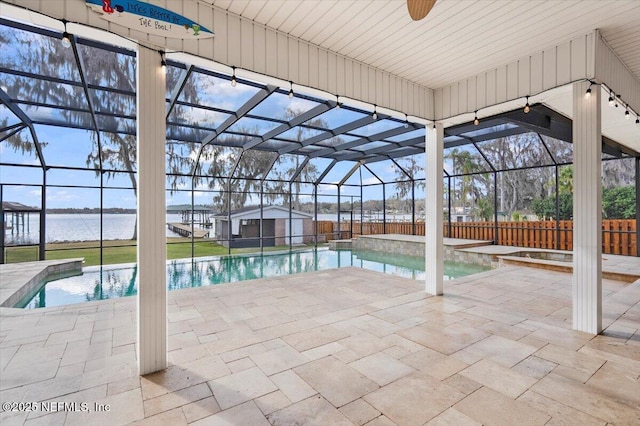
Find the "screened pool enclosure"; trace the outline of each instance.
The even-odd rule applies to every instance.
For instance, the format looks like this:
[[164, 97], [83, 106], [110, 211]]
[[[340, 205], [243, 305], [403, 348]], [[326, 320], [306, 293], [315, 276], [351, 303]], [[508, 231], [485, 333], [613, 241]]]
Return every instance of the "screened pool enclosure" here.
[[[292, 83], [278, 87], [215, 71], [166, 59], [166, 183], [168, 246], [194, 257], [211, 254], [210, 246], [231, 247], [231, 242], [260, 251], [269, 246], [319, 245], [327, 241], [371, 233], [424, 234], [425, 172], [425, 125], [412, 122], [409, 117], [344, 104], [340, 97], [316, 97], [297, 91]], [[18, 202], [38, 211], [26, 234], [10, 233], [3, 209], [2, 262], [14, 261], [11, 252], [23, 251], [20, 260], [40, 259], [99, 250], [99, 264], [112, 262], [124, 248], [135, 245], [136, 213], [136, 51], [73, 36], [69, 48], [61, 44], [61, 33], [1, 19], [0, 31], [3, 53], [0, 58], [0, 202]], [[571, 120], [539, 103], [527, 113], [520, 109], [445, 129], [443, 184], [445, 189], [445, 235], [453, 236], [457, 222], [481, 222], [497, 241], [499, 222], [534, 215], [534, 203], [553, 199], [543, 218], [555, 223], [552, 248], [559, 248], [562, 195], [568, 184], [562, 180], [572, 161]], [[603, 137], [603, 160], [603, 169], [615, 171], [617, 185], [638, 185], [638, 153], [623, 149], [614, 141]], [[620, 231], [637, 241], [637, 231]], [[253, 217], [243, 217], [241, 211], [254, 211]]]

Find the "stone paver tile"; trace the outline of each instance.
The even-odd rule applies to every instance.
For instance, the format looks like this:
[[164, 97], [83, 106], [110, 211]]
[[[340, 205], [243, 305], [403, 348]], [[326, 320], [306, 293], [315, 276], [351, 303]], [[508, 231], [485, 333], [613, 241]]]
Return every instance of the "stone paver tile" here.
[[466, 368], [469, 364], [456, 358], [450, 356], [448, 357], [438, 352], [428, 348], [426, 348], [403, 358], [400, 360], [416, 369], [424, 371], [436, 378], [443, 380], [452, 375]]
[[257, 354], [250, 355], [250, 357], [263, 372], [269, 376], [308, 362], [308, 359], [303, 356], [296, 350], [288, 346], [285, 346]]
[[420, 370], [425, 370], [431, 368], [430, 366], [434, 363], [444, 360], [447, 357], [441, 353], [429, 348], [425, 348], [401, 359], [402, 362], [413, 367], [414, 368]]
[[640, 410], [640, 380], [632, 374], [629, 373], [623, 366], [619, 366], [612, 362], [607, 362], [588, 380], [586, 384], [611, 397], [619, 400], [634, 408]]
[[291, 405], [291, 401], [287, 398], [283, 392], [279, 391], [273, 392], [255, 399], [253, 400], [265, 416], [290, 405]]
[[533, 391], [562, 404], [566, 405], [600, 419], [602, 419], [614, 424], [640, 424], [640, 411], [618, 402], [613, 399], [607, 394], [599, 391], [591, 387], [551, 373], [542, 379], [532, 387]]
[[172, 351], [186, 348], [199, 345], [200, 343], [197, 335], [192, 331], [170, 335], [168, 341], [168, 350]]
[[630, 374], [635, 377], [640, 377], [640, 360], [638, 361], [615, 354], [610, 352], [606, 352], [602, 350], [592, 348], [585, 345], [577, 352], [587, 355], [612, 361], [617, 365], [622, 366]]
[[340, 408], [339, 411], [355, 424], [359, 426], [364, 424], [378, 417], [381, 413], [365, 401], [362, 399], [358, 399]]
[[84, 372], [88, 372], [98, 370], [107, 370], [112, 371], [127, 368], [137, 368], [137, 363], [136, 354], [133, 352], [127, 352], [119, 354], [91, 360], [86, 362], [85, 365]]
[[512, 370], [537, 379], [540, 379], [546, 375], [554, 369], [559, 364], [534, 356], [530, 356], [525, 359], [513, 367], [512, 366]]
[[277, 390], [278, 389], [268, 377], [259, 368], [252, 368], [240, 372], [228, 375], [212, 381], [208, 383], [220, 407], [224, 410], [247, 401]]
[[30, 366], [43, 361], [44, 360], [49, 361], [53, 361], [57, 360], [59, 362], [65, 352], [66, 344], [62, 343], [62, 344], [51, 345], [42, 347], [29, 345], [26, 346], [22, 345], [5, 368], [10, 369], [18, 369], [26, 366]]
[[333, 356], [329, 356], [306, 364], [296, 368], [294, 370], [302, 379], [317, 391], [336, 407], [340, 407], [378, 388], [375, 383]]
[[317, 393], [317, 391], [310, 386], [292, 370], [288, 370], [269, 377], [291, 402], [295, 403], [307, 398]]
[[227, 363], [227, 366], [233, 373], [248, 369], [256, 366], [254, 362], [248, 357], [244, 358], [243, 358]]
[[193, 346], [174, 350], [169, 352], [169, 359], [174, 365], [178, 365], [193, 361], [202, 358], [206, 357], [210, 355], [209, 351], [205, 347], [201, 345]]
[[531, 407], [524, 402], [511, 399], [500, 393], [486, 387], [483, 387], [456, 404], [452, 407], [467, 416], [483, 424], [501, 426], [514, 426], [543, 425], [551, 418], [548, 415]]
[[343, 339], [338, 342], [348, 350], [352, 352], [355, 356], [351, 361], [376, 353], [393, 346], [393, 343], [387, 340], [382, 339], [365, 332], [361, 332], [344, 339]]
[[351, 426], [354, 424], [323, 398], [319, 396], [314, 396], [275, 412], [267, 416], [270, 423], [274, 425], [324, 426], [329, 425], [336, 426]]
[[390, 343], [394, 345], [402, 348], [406, 350], [410, 353], [414, 353], [425, 349], [425, 347], [415, 342], [400, 336], [397, 334], [392, 334], [383, 338], [383, 341]]
[[82, 374], [85, 370], [85, 362], [77, 362], [79, 363], [71, 364], [59, 367], [56, 374], [56, 378], [67, 377], [78, 376]]
[[111, 356], [112, 346], [111, 342], [101, 342], [90, 345], [88, 340], [86, 341], [78, 341], [67, 344], [64, 354], [60, 363], [60, 365], [66, 365], [80, 362], [84, 362], [92, 360]]
[[463, 349], [463, 352], [467, 352], [475, 355], [481, 358], [490, 360], [506, 367], [512, 367], [532, 354], [536, 352], [537, 348], [523, 343], [498, 336], [492, 335]]
[[43, 361], [14, 368], [6, 368], [2, 373], [2, 380], [0, 383], [0, 390], [9, 389], [15, 387], [43, 381], [55, 377], [57, 372], [60, 361], [59, 359], [48, 361]]
[[212, 395], [210, 390], [206, 383], [202, 383], [174, 392], [170, 393], [154, 398], [145, 400], [144, 402], [145, 416], [147, 417], [182, 406], [197, 400], [203, 399]]
[[349, 336], [349, 335], [329, 325], [326, 325], [305, 331], [285, 336], [282, 339], [294, 348], [300, 352], [304, 351], [334, 342]]
[[199, 337], [202, 336], [216, 333], [227, 330], [231, 328], [230, 324], [225, 321], [221, 319], [214, 319], [194, 324], [192, 327], [193, 332]]
[[519, 341], [523, 341], [528, 338], [533, 338], [541, 340], [545, 342], [571, 350], [576, 351], [591, 339], [593, 335], [590, 335], [570, 330], [565, 330], [559, 327], [546, 326], [548, 327], [541, 327], [524, 338]]
[[[32, 419], [28, 419], [24, 424], [24, 426], [52, 426], [63, 425], [66, 419], [67, 412], [60, 411], [56, 412]], [[0, 423], [4, 425], [10, 425], [14, 422], [0, 418], [1, 422]], [[22, 424], [22, 422], [19, 423]]]
[[0, 371], [4, 370], [4, 369], [8, 364], [11, 360], [14, 355], [18, 350], [21, 346], [12, 346], [10, 347], [6, 347], [0, 348]]
[[405, 330], [399, 331], [397, 334], [424, 346], [448, 355], [458, 351], [474, 343], [487, 337], [488, 333], [474, 328], [450, 326], [448, 327], [435, 327], [431, 324], [427, 325], [421, 325]]
[[381, 386], [385, 385], [415, 371], [413, 368], [384, 353], [378, 352], [378, 353], [362, 358], [349, 364], [349, 366], [363, 374]]
[[511, 398], [516, 398], [536, 383], [536, 379], [524, 375], [507, 368], [488, 360], [483, 359], [475, 364], [460, 372], [459, 374], [491, 388]]
[[426, 423], [426, 425], [431, 426], [482, 426], [482, 423], [476, 421], [455, 409], [454, 408], [450, 408], [445, 411], [433, 419]]
[[387, 417], [383, 415], [382, 415], [378, 417], [365, 424], [365, 426], [397, 426], [397, 424], [393, 422]]
[[454, 388], [467, 395], [472, 393], [478, 389], [483, 386], [481, 384], [473, 380], [459, 374], [455, 374], [443, 380], [443, 384], [444, 383]]
[[304, 356], [309, 360], [314, 360], [343, 351], [346, 348], [338, 342], [333, 342], [325, 345], [319, 346], [300, 353]]
[[171, 410], [163, 412], [159, 414], [151, 416], [148, 415], [142, 420], [132, 423], [132, 426], [156, 426], [161, 425], [182, 426], [182, 425], [186, 426], [188, 423], [181, 408], [175, 408]]
[[248, 346], [270, 340], [274, 337], [265, 332], [261, 331], [254, 332], [244, 325], [242, 327], [238, 327], [217, 333], [217, 340], [211, 342], [206, 344], [207, 347], [212, 354], [221, 354]]
[[403, 348], [399, 346], [393, 346], [391, 347], [386, 349], [381, 352], [384, 353], [396, 359], [401, 359], [411, 354], [412, 353]]
[[363, 399], [394, 422], [401, 425], [422, 425], [464, 397], [464, 394], [432, 377], [422, 373], [414, 373], [379, 389], [363, 397]]
[[68, 412], [65, 424], [70, 426], [77, 425], [81, 426], [102, 424], [106, 425], [115, 426], [128, 424], [144, 418], [144, 412], [142, 396], [140, 389], [135, 389], [124, 392], [101, 399], [95, 401], [95, 403], [105, 406], [109, 406], [109, 411], [93, 412]]
[[109, 383], [107, 389], [107, 395], [113, 395], [131, 390], [137, 388], [141, 388], [141, 381], [140, 377], [136, 375], [135, 377], [126, 378], [124, 379]]
[[253, 401], [249, 401], [234, 407], [220, 412], [211, 416], [206, 417], [192, 423], [191, 426], [231, 426], [240, 425], [263, 426], [271, 426], [260, 410]]
[[614, 338], [603, 336], [597, 336], [590, 341], [584, 346], [597, 350], [613, 354], [635, 361], [640, 362], [640, 343], [630, 340], [621, 345], [619, 340]]
[[[74, 403], [79, 405], [83, 403], [92, 404], [87, 406], [87, 409], [93, 409], [93, 402], [105, 398], [107, 394], [107, 384], [83, 390], [73, 393], [65, 395], [59, 396], [54, 399], [42, 402], [54, 404], [61, 403]], [[56, 409], [42, 409], [40, 410], [36, 410], [29, 412], [28, 418], [32, 419], [43, 416], [50, 413]]]
[[552, 417], [546, 426], [559, 425], [564, 425], [569, 426], [573, 425], [590, 426], [605, 426], [607, 422], [603, 420], [595, 418], [587, 414], [555, 401], [532, 391], [527, 391], [517, 399], [526, 403], [531, 407]]
[[164, 394], [209, 381], [226, 375], [230, 373], [224, 362], [217, 356], [211, 356], [178, 366], [170, 366], [165, 370], [147, 375], [141, 378], [141, 386], [144, 399], [150, 399]]
[[239, 359], [247, 357], [253, 354], [263, 353], [269, 349], [262, 343], [257, 343], [220, 354], [222, 360], [228, 363]]
[[[585, 381], [593, 374], [604, 364], [606, 360], [601, 358], [592, 356], [577, 352], [573, 350], [550, 344], [535, 353], [535, 356], [558, 364], [561, 366], [576, 370], [584, 374], [580, 375], [585, 378], [579, 381]], [[560, 373], [560, 371], [566, 372], [566, 376], [573, 378], [570, 370], [560, 369], [556, 369], [555, 373]]]
[[213, 396], [184, 405], [181, 408], [188, 423], [191, 423], [195, 421], [214, 414], [220, 412], [220, 408], [217, 402]]

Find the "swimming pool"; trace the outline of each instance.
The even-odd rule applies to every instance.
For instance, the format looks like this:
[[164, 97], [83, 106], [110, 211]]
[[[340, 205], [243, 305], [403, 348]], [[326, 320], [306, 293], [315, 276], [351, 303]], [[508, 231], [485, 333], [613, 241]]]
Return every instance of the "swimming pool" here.
[[[316, 249], [318, 250], [269, 253], [258, 255], [242, 255], [173, 260], [167, 263], [167, 288], [171, 290], [211, 285], [336, 268], [353, 266], [418, 280], [424, 279], [425, 258], [364, 251]], [[40, 289], [16, 307], [33, 308], [47, 307], [136, 295], [137, 291], [137, 268], [135, 264], [83, 268], [81, 275], [50, 280]], [[483, 266], [444, 261], [445, 279], [451, 279], [483, 271], [489, 269]]]

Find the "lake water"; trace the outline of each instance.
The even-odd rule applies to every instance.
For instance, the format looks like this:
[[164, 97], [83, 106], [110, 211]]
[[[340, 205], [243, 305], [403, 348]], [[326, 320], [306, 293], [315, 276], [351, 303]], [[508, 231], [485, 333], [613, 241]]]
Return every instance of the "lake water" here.
[[[46, 214], [46, 243], [70, 241], [94, 241], [100, 239], [100, 214]], [[103, 214], [103, 240], [112, 240], [131, 239], [135, 230], [136, 214]], [[29, 232], [26, 232], [27, 228], [25, 223], [25, 232], [18, 233], [9, 229], [5, 230], [5, 240], [7, 245], [16, 244], [37, 244], [39, 239], [39, 215], [31, 215], [28, 225]], [[182, 216], [178, 214], [167, 214], [167, 222], [180, 222]], [[174, 237], [179, 237], [179, 235], [167, 230], [167, 236]]]
[[[46, 214], [46, 243], [72, 241], [96, 241], [100, 239], [100, 214], [83, 214]], [[124, 240], [132, 238], [135, 226], [136, 214], [103, 214], [103, 240]], [[18, 233], [9, 229], [5, 229], [5, 239], [6, 245], [24, 244], [37, 244], [39, 240], [39, 216], [33, 213], [25, 227], [25, 232]], [[387, 221], [393, 221], [400, 220], [404, 221], [411, 220], [411, 215], [399, 215], [387, 215]], [[337, 218], [337, 214], [318, 214], [318, 221], [335, 221]], [[167, 214], [166, 222], [181, 222], [181, 214]], [[167, 237], [179, 237], [179, 235], [167, 230]], [[349, 216], [342, 214], [341, 220], [348, 220]], [[360, 216], [354, 212], [354, 220], [359, 220]]]

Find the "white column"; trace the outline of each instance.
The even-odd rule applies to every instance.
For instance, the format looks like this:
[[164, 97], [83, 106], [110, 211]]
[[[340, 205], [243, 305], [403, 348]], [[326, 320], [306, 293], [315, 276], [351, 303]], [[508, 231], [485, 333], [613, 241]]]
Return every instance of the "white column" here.
[[443, 295], [443, 174], [443, 146], [444, 132], [441, 124], [436, 124], [435, 130], [430, 127], [426, 127], [426, 142], [425, 146], [426, 158], [426, 182], [425, 191], [426, 195], [425, 218], [425, 274], [426, 278], [425, 290], [428, 294], [437, 295]]
[[573, 329], [598, 335], [602, 330], [602, 268], [601, 159], [601, 88], [593, 85], [591, 97], [585, 98], [586, 91], [589, 86], [589, 82], [575, 83], [573, 89], [573, 191]]
[[137, 172], [138, 183], [137, 194], [137, 253], [138, 275], [138, 320], [137, 341], [139, 374], [143, 375], [165, 369], [167, 365], [167, 305], [166, 268], [165, 143], [166, 137], [165, 106], [165, 74], [161, 66], [161, 56], [157, 51], [141, 46], [138, 50], [137, 63]]

